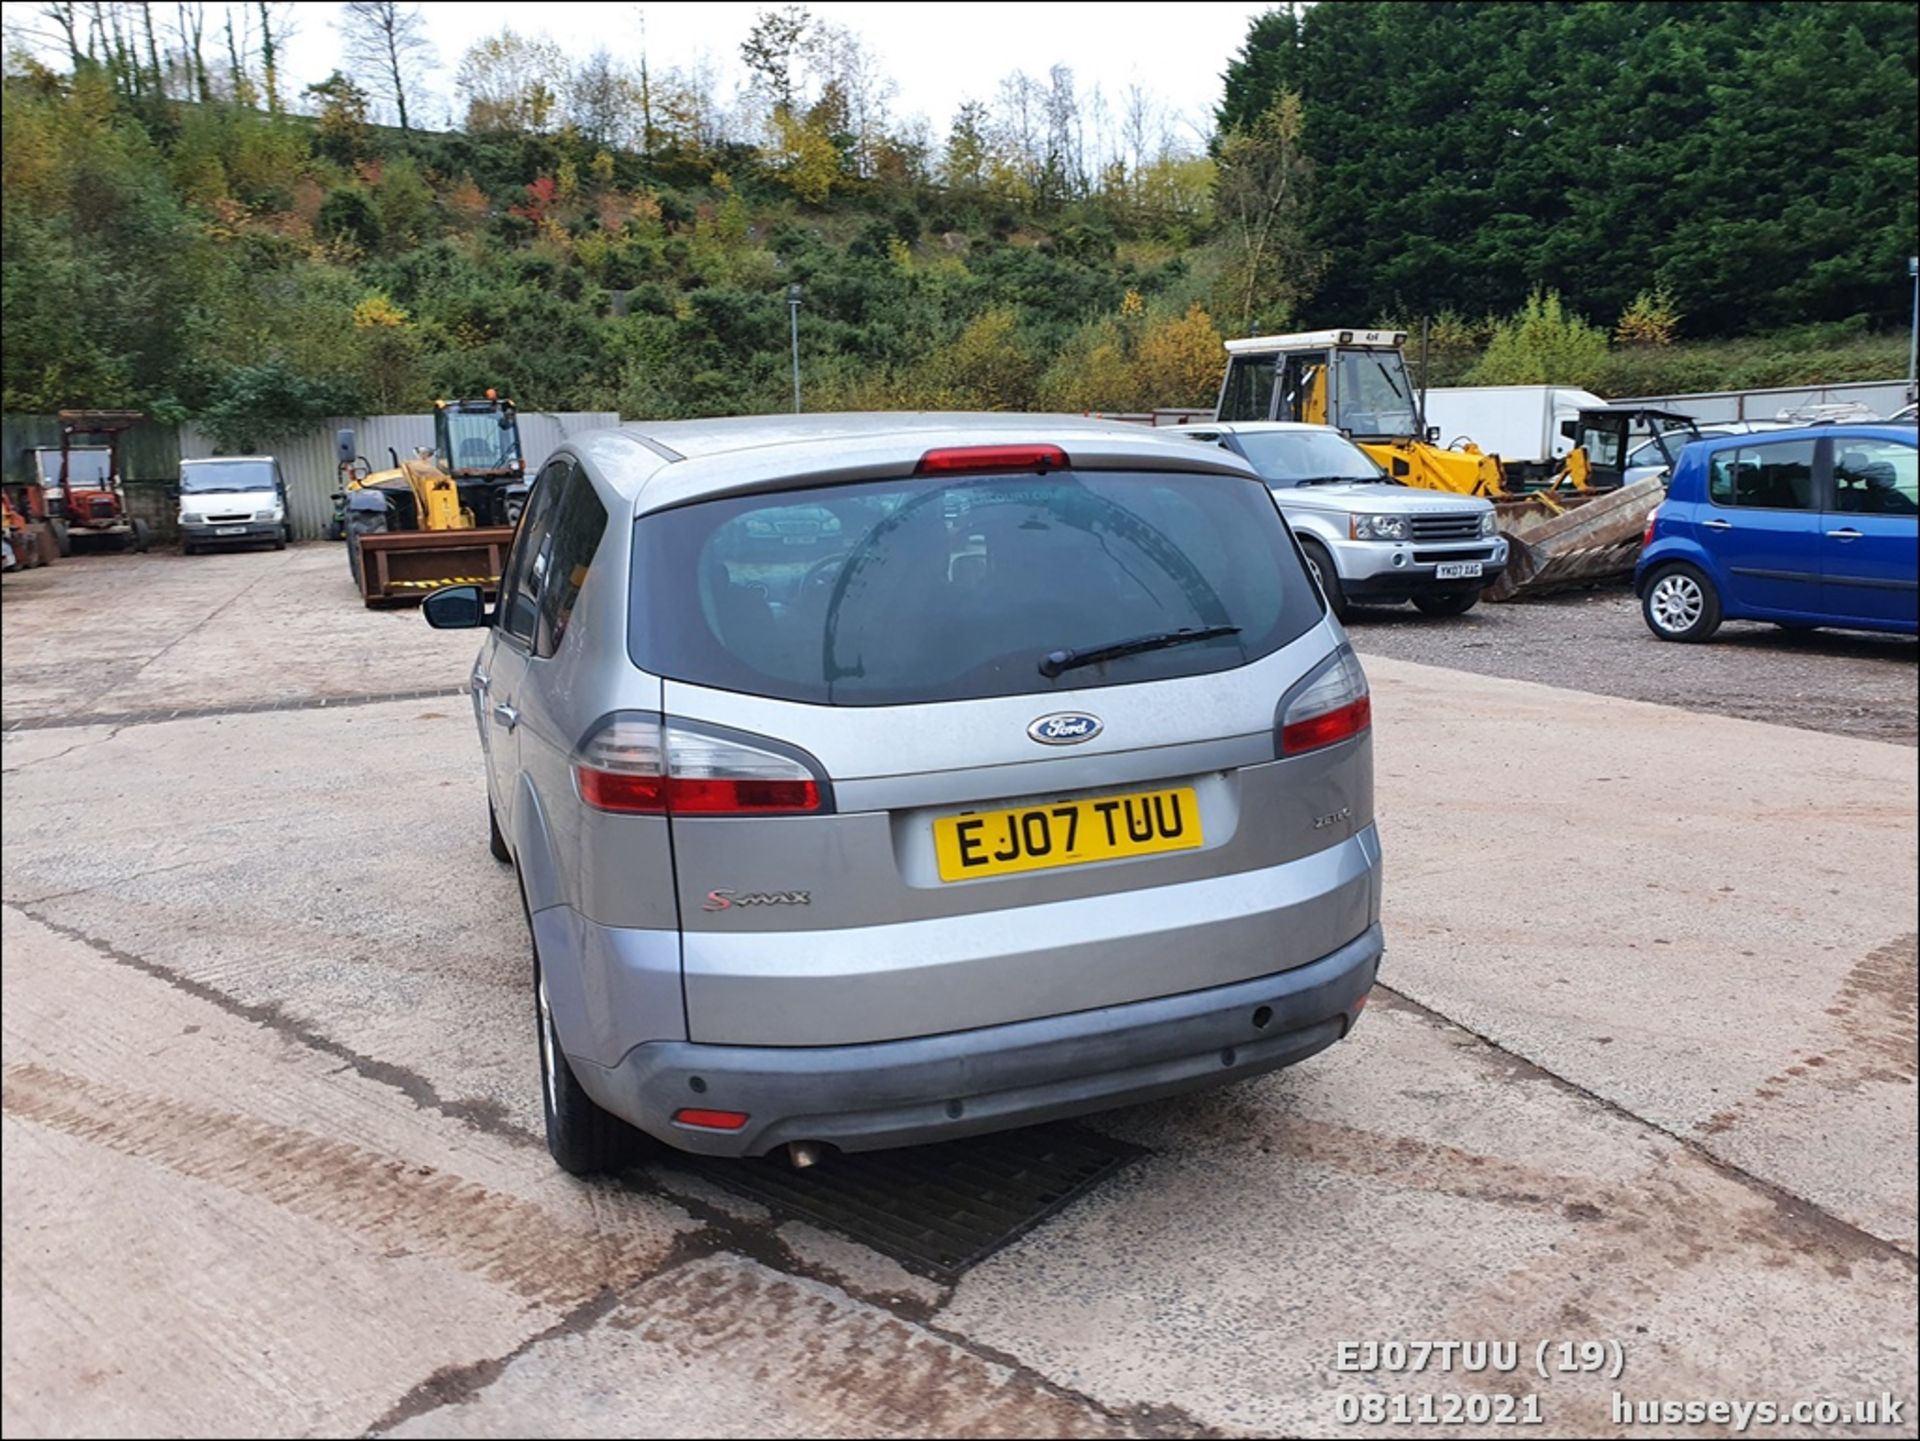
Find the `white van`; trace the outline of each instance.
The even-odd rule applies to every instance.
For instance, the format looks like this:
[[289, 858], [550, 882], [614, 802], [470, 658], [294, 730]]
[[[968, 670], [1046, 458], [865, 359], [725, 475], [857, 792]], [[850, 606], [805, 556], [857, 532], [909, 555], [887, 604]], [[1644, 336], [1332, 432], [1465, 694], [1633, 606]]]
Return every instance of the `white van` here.
[[178, 524], [183, 554], [192, 554], [209, 545], [271, 543], [275, 549], [284, 549], [291, 537], [286, 485], [276, 459], [267, 455], [182, 460], [180, 474]]

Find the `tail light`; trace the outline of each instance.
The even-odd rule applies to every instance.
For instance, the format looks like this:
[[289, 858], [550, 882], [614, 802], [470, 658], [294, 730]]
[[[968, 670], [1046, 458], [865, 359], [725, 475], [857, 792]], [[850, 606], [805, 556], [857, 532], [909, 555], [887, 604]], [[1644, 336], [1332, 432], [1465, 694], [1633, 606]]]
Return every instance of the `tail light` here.
[[1648, 514], [1647, 520], [1642, 539], [1643, 548], [1650, 546], [1653, 542], [1659, 511], [1656, 509]]
[[1363, 672], [1351, 649], [1342, 649], [1335, 661], [1300, 691], [1285, 702], [1280, 724], [1280, 754], [1293, 755], [1319, 749], [1351, 738], [1371, 729], [1370, 692]]
[[574, 764], [581, 796], [591, 807], [614, 813], [659, 815], [814, 814], [828, 808], [824, 778], [815, 768], [764, 738], [738, 735], [639, 713], [615, 713], [601, 722], [576, 750]]

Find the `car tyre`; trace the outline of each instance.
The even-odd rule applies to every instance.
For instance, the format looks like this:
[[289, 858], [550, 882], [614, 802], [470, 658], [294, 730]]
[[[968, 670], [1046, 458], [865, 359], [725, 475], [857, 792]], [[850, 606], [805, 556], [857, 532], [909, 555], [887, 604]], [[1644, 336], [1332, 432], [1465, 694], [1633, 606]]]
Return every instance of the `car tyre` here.
[[568, 1173], [581, 1177], [617, 1171], [639, 1159], [645, 1148], [640, 1133], [595, 1103], [579, 1084], [562, 1049], [551, 1012], [537, 940], [533, 940], [529, 913], [529, 934], [534, 960], [535, 1019], [537, 1029], [546, 1142], [555, 1163]]
[[1321, 590], [1334, 617], [1342, 621], [1347, 619], [1351, 607], [1329, 552], [1318, 541], [1302, 539], [1301, 544], [1311, 574]]
[[133, 517], [130, 523], [130, 547], [134, 553], [144, 554], [148, 552], [151, 542], [151, 528], [145, 520], [139, 517]]
[[63, 519], [55, 516], [47, 519], [47, 527], [53, 541], [55, 551], [58, 557], [65, 558], [72, 554], [72, 541], [70, 532]]
[[273, 548], [277, 551], [285, 551], [291, 538], [290, 526], [283, 526], [276, 534], [273, 543]]
[[1683, 562], [1660, 567], [1649, 577], [1642, 593], [1643, 617], [1652, 633], [1661, 640], [1685, 643], [1705, 642], [1716, 632], [1722, 622], [1722, 605], [1711, 580], [1698, 568]]
[[509, 864], [512, 860], [512, 856], [498, 822], [497, 813], [489, 801], [488, 811], [489, 829], [489, 847], [491, 855], [498, 861]]
[[201, 547], [194, 543], [183, 541], [181, 545], [181, 551], [183, 555], [190, 556], [197, 555], [200, 551]]
[[1479, 602], [1480, 594], [1476, 591], [1423, 595], [1413, 596], [1414, 606], [1424, 614], [1432, 616], [1459, 616], [1471, 611]]

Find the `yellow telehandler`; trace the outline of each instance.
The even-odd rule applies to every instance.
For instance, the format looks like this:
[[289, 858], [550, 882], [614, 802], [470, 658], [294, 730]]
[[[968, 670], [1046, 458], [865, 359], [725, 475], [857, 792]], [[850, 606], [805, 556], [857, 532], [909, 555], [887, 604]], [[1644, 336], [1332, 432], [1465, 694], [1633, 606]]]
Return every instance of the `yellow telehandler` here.
[[476, 583], [492, 593], [527, 490], [516, 408], [489, 389], [483, 399], [436, 402], [434, 447], [405, 458], [390, 450], [391, 468], [377, 471], [357, 453], [354, 432], [342, 429], [337, 437], [341, 487], [336, 494], [336, 530], [346, 542], [350, 571], [367, 607], [414, 603], [439, 586]]

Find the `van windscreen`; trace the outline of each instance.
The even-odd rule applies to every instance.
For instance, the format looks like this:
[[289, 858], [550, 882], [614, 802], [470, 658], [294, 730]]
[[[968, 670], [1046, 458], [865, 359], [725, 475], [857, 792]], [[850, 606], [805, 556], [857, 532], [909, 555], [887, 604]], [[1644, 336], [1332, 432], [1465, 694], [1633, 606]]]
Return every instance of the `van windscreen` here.
[[[882, 705], [1049, 692], [1216, 672], [1246, 664], [1296, 639], [1320, 620], [1321, 604], [1264, 485], [1222, 474], [1063, 472], [949, 480], [908, 479], [835, 485], [715, 499], [646, 515], [636, 523], [629, 648], [637, 665], [653, 674], [723, 689], [812, 703]], [[1040, 664], [1053, 652], [1091, 650], [1179, 631], [1213, 633], [1045, 675]]]

